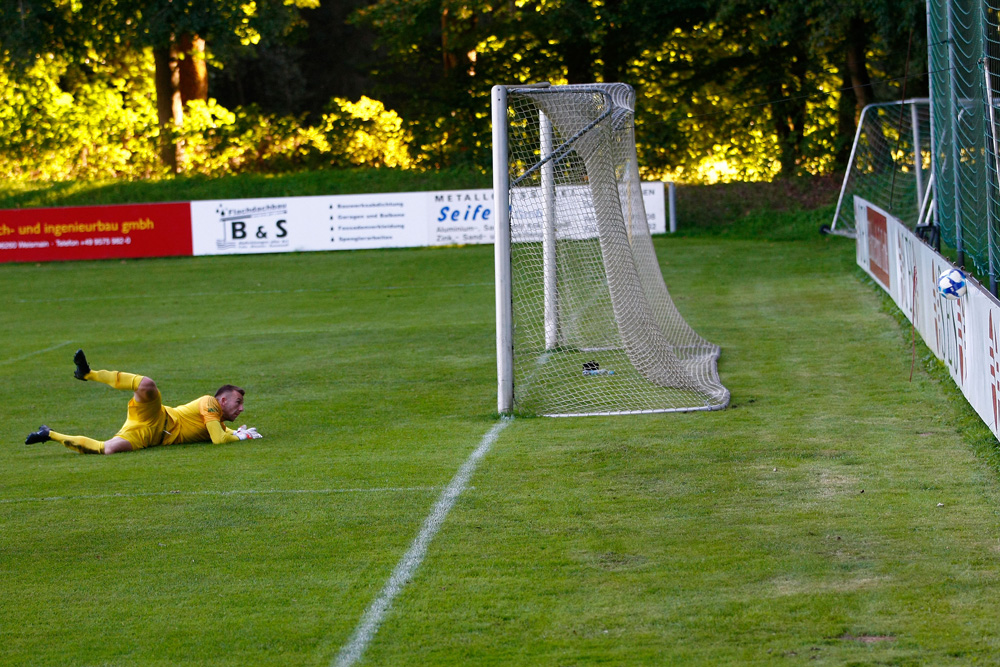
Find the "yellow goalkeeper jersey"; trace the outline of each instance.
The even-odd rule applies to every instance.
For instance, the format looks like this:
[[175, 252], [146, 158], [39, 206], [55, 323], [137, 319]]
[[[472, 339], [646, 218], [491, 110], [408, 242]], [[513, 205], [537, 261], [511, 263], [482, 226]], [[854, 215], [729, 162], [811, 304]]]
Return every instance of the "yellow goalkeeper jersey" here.
[[217, 421], [224, 431], [228, 431], [221, 422], [221, 406], [213, 396], [205, 395], [186, 404], [176, 407], [164, 407], [167, 417], [164, 427], [165, 432], [162, 444], [166, 445], [196, 442], [212, 442], [209, 430], [209, 423]]

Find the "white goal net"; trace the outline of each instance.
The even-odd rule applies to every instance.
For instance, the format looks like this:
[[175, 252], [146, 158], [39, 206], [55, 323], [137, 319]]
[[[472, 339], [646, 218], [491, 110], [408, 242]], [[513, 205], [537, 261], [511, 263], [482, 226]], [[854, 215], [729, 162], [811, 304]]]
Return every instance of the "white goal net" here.
[[930, 105], [928, 99], [911, 99], [900, 102], [869, 104], [861, 112], [856, 135], [833, 221], [829, 228], [830, 233], [853, 236], [855, 232], [853, 196], [858, 196], [882, 208], [917, 229], [933, 225], [931, 200], [934, 190], [931, 175], [931, 144]]
[[669, 295], [652, 244], [641, 193], [634, 139], [634, 91], [624, 83], [562, 86], [495, 87], [493, 92], [494, 192], [496, 200], [497, 324], [499, 411], [554, 416], [614, 414], [721, 409], [728, 405], [729, 394], [716, 373], [720, 349], [699, 336], [681, 317]]

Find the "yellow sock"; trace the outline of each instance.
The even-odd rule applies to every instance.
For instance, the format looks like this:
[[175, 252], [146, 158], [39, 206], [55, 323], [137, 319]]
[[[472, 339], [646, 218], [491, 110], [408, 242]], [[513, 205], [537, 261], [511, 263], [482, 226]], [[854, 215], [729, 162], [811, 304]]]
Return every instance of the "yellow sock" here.
[[139, 385], [144, 376], [124, 372], [103, 370], [91, 370], [85, 377], [86, 380], [96, 381], [110, 386], [116, 389], [135, 391]]
[[50, 430], [49, 435], [50, 439], [59, 442], [68, 448], [83, 454], [104, 454], [104, 443], [84, 436], [68, 436]]

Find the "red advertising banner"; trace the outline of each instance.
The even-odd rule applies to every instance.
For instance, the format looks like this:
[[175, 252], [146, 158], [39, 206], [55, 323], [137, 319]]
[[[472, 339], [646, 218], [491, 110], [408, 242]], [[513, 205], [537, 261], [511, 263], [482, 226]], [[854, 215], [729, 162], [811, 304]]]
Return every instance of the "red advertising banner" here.
[[179, 203], [70, 207], [11, 210], [0, 211], [0, 262], [22, 262], [122, 258], [156, 257], [192, 254], [191, 213], [190, 203]]
[[867, 210], [870, 271], [883, 285], [886, 289], [890, 289], [889, 258], [889, 247], [886, 217], [869, 207]]

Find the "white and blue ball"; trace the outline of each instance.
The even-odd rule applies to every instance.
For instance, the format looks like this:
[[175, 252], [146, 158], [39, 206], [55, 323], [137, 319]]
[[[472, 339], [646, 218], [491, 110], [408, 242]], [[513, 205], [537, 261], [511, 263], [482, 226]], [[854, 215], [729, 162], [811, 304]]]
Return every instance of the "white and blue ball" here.
[[965, 274], [960, 270], [956, 268], [950, 268], [941, 273], [937, 281], [938, 292], [947, 299], [956, 300], [965, 295], [967, 290], [967, 280]]

